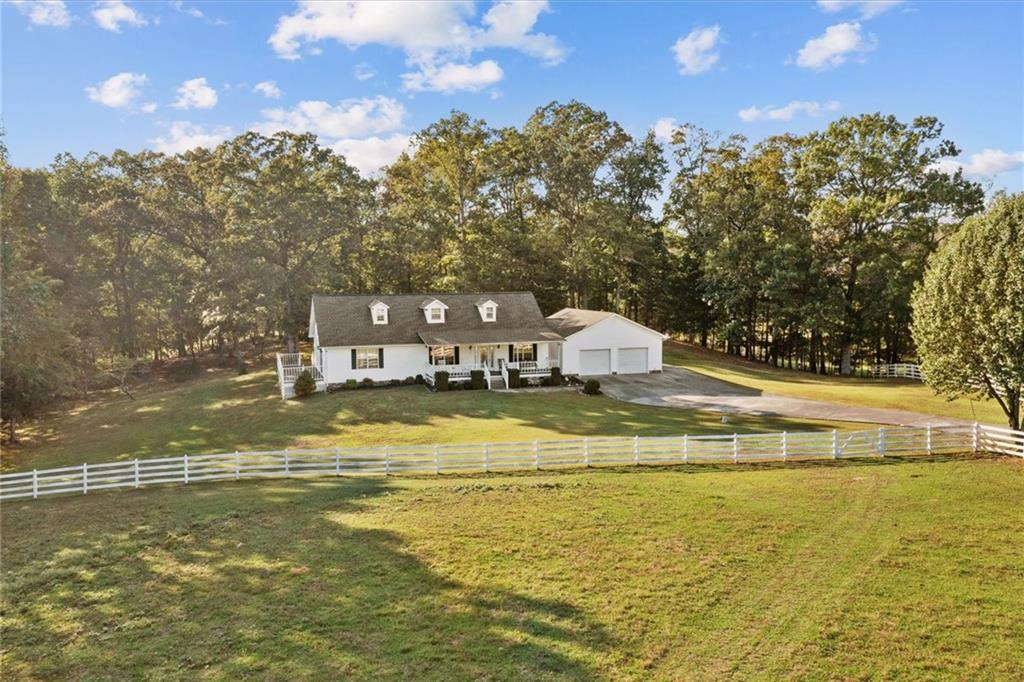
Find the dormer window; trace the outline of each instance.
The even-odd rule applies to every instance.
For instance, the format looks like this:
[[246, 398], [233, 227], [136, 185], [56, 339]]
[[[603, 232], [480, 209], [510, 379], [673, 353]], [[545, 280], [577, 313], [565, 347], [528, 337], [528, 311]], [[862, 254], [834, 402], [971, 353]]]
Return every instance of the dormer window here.
[[374, 325], [384, 325], [388, 324], [389, 318], [389, 306], [381, 301], [375, 299], [369, 306], [371, 313], [371, 317]]
[[482, 320], [485, 322], [492, 322], [496, 321], [497, 310], [497, 305], [493, 300], [487, 299], [482, 299], [477, 301], [476, 305]]
[[437, 299], [427, 299], [421, 303], [420, 308], [424, 310], [426, 321], [430, 324], [440, 324], [445, 322], [446, 311], [448, 307], [444, 303]]

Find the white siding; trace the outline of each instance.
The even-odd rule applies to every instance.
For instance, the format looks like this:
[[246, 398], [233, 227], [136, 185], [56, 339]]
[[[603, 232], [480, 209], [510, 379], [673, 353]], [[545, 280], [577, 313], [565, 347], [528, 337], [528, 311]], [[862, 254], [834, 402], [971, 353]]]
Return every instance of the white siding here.
[[[368, 378], [381, 382], [393, 379], [402, 379], [424, 373], [424, 367], [428, 362], [427, 346], [417, 344], [384, 346], [384, 367], [372, 369], [352, 369], [351, 354], [353, 346], [323, 348], [323, 365], [321, 369], [327, 384], [339, 384], [351, 379], [359, 381]], [[364, 346], [368, 348], [377, 348], [374, 346]]]
[[618, 363], [620, 348], [648, 348], [648, 371], [662, 371], [662, 350], [663, 336], [659, 333], [620, 317], [612, 316], [590, 327], [568, 337], [564, 343], [562, 372], [566, 374], [580, 374], [580, 351], [588, 349], [610, 349], [611, 374], [619, 373]]

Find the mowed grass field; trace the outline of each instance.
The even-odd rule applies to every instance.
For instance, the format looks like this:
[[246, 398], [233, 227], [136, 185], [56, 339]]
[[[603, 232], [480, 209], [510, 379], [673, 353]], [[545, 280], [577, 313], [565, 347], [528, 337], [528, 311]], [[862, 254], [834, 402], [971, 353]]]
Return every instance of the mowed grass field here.
[[105, 493], [3, 504], [3, 679], [531, 679], [1019, 679], [1024, 666], [1024, 618], [1024, 459], [949, 459], [772, 466], [650, 468], [480, 477], [273, 480]]
[[264, 367], [242, 377], [227, 369], [206, 369], [198, 376], [176, 382], [149, 380], [133, 390], [135, 401], [113, 390], [98, 395], [93, 401], [52, 414], [22, 429], [23, 444], [3, 451], [4, 469], [44, 468], [121, 459], [246, 450], [399, 444], [516, 441], [594, 436], [646, 436], [866, 427], [862, 424], [734, 415], [723, 425], [719, 414], [636, 405], [602, 396], [582, 396], [573, 391], [503, 393], [484, 391], [455, 391], [435, 395], [422, 386], [368, 389], [318, 394], [304, 401], [281, 401], [272, 369]]
[[664, 362], [710, 376], [717, 379], [759, 390], [765, 393], [811, 399], [851, 405], [907, 410], [920, 413], [1005, 426], [1006, 418], [996, 401], [960, 399], [950, 401], [936, 394], [925, 384], [919, 381], [896, 379], [875, 379], [855, 377], [825, 376], [771, 367], [700, 347], [675, 341], [666, 341], [664, 348]]

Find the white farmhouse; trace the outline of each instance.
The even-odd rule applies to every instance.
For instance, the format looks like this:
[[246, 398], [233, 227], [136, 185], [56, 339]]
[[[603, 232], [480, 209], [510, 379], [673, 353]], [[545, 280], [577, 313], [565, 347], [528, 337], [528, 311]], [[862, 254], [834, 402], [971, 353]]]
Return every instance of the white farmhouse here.
[[516, 368], [524, 378], [548, 376], [553, 366], [567, 375], [599, 375], [660, 371], [662, 367], [662, 342], [665, 336], [617, 314], [567, 308], [545, 319], [531, 292], [498, 292], [477, 294], [317, 295], [312, 300], [308, 333], [313, 342], [312, 367], [303, 368], [297, 356], [279, 356], [282, 397], [290, 397], [290, 385], [299, 371], [310, 369], [319, 387], [369, 379], [378, 383], [421, 376], [429, 383], [437, 370], [445, 370], [453, 380], [467, 379], [473, 370], [484, 370], [488, 389], [507, 387], [507, 369]]

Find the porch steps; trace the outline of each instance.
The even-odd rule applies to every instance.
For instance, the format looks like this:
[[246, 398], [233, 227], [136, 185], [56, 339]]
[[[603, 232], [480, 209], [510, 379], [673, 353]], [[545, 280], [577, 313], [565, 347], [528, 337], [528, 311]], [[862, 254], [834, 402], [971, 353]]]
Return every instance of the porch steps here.
[[492, 374], [490, 378], [490, 390], [502, 390], [507, 388], [505, 380], [503, 376], [499, 374]]

